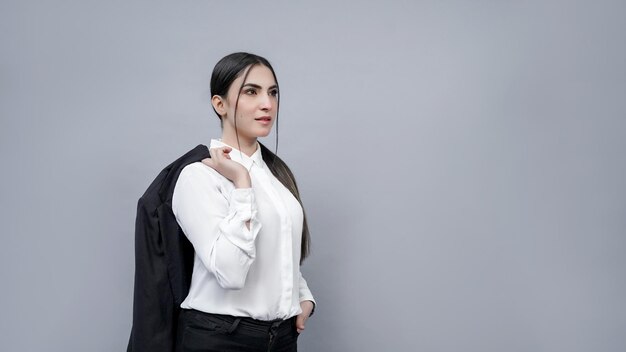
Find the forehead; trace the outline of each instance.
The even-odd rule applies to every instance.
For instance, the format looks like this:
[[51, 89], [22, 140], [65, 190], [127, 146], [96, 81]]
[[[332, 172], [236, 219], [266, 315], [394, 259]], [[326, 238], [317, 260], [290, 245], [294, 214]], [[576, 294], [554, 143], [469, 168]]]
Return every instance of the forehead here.
[[277, 84], [272, 73], [270, 69], [263, 65], [258, 64], [253, 66], [250, 68], [245, 82], [242, 81], [245, 75], [245, 71], [235, 80], [233, 85], [237, 87], [241, 86], [243, 84], [252, 83], [266, 88]]

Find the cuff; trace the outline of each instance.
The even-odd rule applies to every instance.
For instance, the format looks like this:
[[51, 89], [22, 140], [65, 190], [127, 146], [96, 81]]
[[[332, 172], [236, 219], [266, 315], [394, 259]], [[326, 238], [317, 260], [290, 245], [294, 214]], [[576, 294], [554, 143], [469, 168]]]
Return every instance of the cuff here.
[[313, 306], [312, 310], [309, 316], [310, 317], [314, 314], [316, 307], [316, 303], [312, 298], [310, 299], [301, 299], [300, 302], [308, 301], [312, 302]]
[[[257, 206], [254, 194], [252, 188], [236, 188], [230, 194], [228, 215], [220, 225], [220, 231], [235, 245], [245, 251], [250, 253], [254, 253], [254, 241], [261, 227], [261, 225], [257, 218]], [[246, 221], [250, 221], [250, 229], [246, 225]]]

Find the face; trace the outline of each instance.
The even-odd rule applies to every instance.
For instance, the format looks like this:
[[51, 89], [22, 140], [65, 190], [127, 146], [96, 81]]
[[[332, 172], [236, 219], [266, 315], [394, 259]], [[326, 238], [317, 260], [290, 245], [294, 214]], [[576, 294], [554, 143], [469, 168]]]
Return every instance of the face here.
[[245, 71], [230, 86], [226, 97], [213, 96], [213, 105], [222, 117], [224, 130], [224, 134], [234, 133], [235, 129], [234, 113], [238, 94], [239, 99], [236, 111], [237, 115], [237, 130], [240, 138], [254, 139], [267, 136], [270, 132], [276, 118], [278, 106], [278, 89], [272, 73], [268, 67], [261, 65], [255, 65], [250, 69], [242, 88], [243, 78]]

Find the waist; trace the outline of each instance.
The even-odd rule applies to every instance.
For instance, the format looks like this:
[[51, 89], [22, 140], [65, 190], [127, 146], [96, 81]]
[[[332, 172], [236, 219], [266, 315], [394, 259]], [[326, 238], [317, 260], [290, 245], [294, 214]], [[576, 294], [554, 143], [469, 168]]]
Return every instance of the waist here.
[[247, 330], [253, 332], [266, 333], [270, 330], [283, 329], [289, 329], [295, 325], [295, 316], [285, 319], [267, 320], [260, 320], [249, 317], [242, 317], [222, 314], [208, 313], [193, 309], [182, 309], [181, 313], [187, 321], [195, 321], [214, 324], [224, 327], [229, 327], [228, 330], [237, 328]]

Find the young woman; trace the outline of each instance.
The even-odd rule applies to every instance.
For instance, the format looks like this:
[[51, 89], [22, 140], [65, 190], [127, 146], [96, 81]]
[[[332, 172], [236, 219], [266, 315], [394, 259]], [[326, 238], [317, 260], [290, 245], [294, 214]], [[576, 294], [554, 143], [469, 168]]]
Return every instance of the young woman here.
[[222, 138], [211, 140], [209, 149], [211, 157], [188, 165], [181, 172], [175, 187], [172, 200], [172, 209], [178, 223], [194, 247], [195, 253], [193, 272], [189, 294], [181, 305], [182, 310], [179, 323], [179, 339], [183, 351], [297, 351], [297, 340], [314, 308], [314, 299], [300, 271], [300, 263], [308, 253], [309, 235], [297, 188], [292, 174], [282, 160], [258, 142], [256, 138], [268, 136], [278, 117], [279, 89], [273, 68], [265, 58], [248, 53], [234, 53], [223, 58], [216, 64], [211, 79], [211, 103], [221, 122]]

